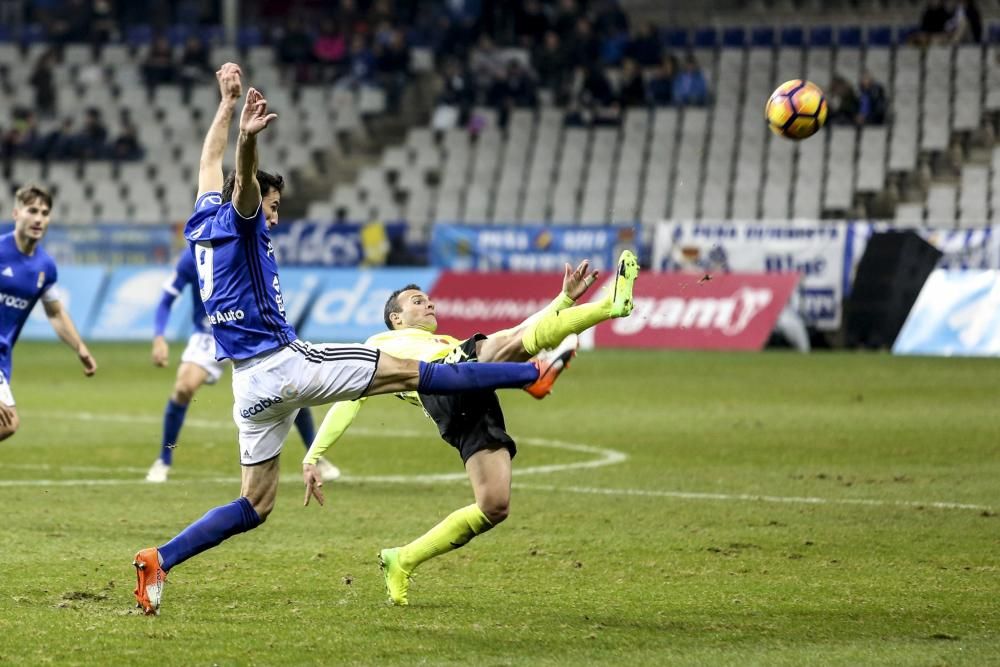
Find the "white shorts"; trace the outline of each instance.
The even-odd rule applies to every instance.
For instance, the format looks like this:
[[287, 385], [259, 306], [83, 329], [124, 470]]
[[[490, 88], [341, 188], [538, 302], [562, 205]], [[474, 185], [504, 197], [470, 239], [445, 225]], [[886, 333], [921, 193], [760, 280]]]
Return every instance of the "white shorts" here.
[[15, 402], [10, 385], [3, 371], [0, 371], [0, 402], [10, 407], [15, 406]]
[[234, 363], [233, 382], [234, 405], [233, 416], [239, 430], [240, 461], [242, 465], [255, 465], [269, 461], [279, 455], [284, 441], [300, 408], [340, 401], [354, 400], [364, 395], [373, 381], [379, 357], [378, 349], [361, 345], [311, 344], [304, 341], [296, 341], [268, 355]]
[[201, 333], [193, 333], [190, 338], [181, 358], [181, 362], [191, 363], [200, 367], [208, 373], [206, 384], [216, 384], [224, 372], [223, 363], [215, 359], [216, 347], [214, 338], [211, 334]]

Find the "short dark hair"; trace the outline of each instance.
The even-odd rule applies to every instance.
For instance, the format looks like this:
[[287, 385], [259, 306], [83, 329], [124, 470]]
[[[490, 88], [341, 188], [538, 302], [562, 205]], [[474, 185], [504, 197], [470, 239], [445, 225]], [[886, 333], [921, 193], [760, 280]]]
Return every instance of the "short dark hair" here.
[[[279, 174], [272, 174], [262, 170], [258, 170], [256, 175], [261, 191], [261, 197], [267, 196], [270, 191], [275, 190], [280, 193], [284, 190], [284, 178]], [[235, 184], [235, 169], [226, 176], [222, 190], [222, 202], [226, 203], [232, 200]]]
[[415, 284], [409, 284], [391, 293], [385, 305], [384, 312], [384, 321], [389, 331], [394, 329], [390, 314], [402, 312], [402, 308], [398, 302], [398, 298], [401, 293], [410, 290], [423, 291], [421, 287]]
[[39, 198], [47, 206], [51, 209], [53, 202], [53, 196], [49, 190], [36, 184], [26, 184], [18, 189], [15, 193], [15, 200], [21, 206], [27, 206]]

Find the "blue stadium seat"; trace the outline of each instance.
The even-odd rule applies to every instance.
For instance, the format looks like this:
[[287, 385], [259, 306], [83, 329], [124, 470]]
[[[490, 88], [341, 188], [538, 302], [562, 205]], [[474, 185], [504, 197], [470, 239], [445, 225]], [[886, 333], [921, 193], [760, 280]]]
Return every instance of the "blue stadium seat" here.
[[843, 26], [838, 29], [837, 36], [837, 44], [840, 46], [853, 47], [857, 47], [861, 46], [862, 38], [862, 32], [860, 26]]
[[896, 35], [896, 44], [906, 44], [910, 38], [919, 31], [919, 27], [915, 25], [908, 26], [901, 26], [897, 28]]
[[175, 46], [183, 45], [189, 36], [194, 33], [194, 31], [191, 26], [180, 24], [175, 24], [168, 27], [167, 32], [167, 36], [171, 44]]
[[126, 43], [131, 46], [136, 47], [148, 44], [152, 41], [153, 35], [153, 31], [150, 25], [144, 24], [130, 25], [126, 30]]
[[201, 27], [200, 32], [201, 38], [206, 45], [215, 45], [222, 44], [224, 40], [224, 28], [219, 25], [207, 25]]
[[9, 26], [4, 24], [0, 24], [0, 42], [7, 42], [11, 41], [12, 35]]
[[701, 28], [696, 30], [694, 34], [693, 45], [694, 48], [713, 48], [717, 46], [717, 31], [713, 28]]
[[804, 43], [804, 31], [802, 27], [798, 26], [786, 26], [781, 29], [780, 38], [780, 43], [782, 46], [793, 47], [801, 47]]
[[688, 31], [684, 29], [664, 29], [661, 33], [661, 41], [668, 47], [674, 49], [682, 49], [688, 47]]
[[724, 47], [744, 47], [746, 44], [746, 30], [741, 27], [724, 28], [722, 41]]
[[758, 47], [769, 47], [774, 46], [775, 40], [775, 31], [773, 27], [767, 26], [762, 26], [751, 29], [751, 46]]
[[815, 26], [809, 30], [809, 46], [816, 46], [827, 47], [832, 45], [833, 37], [833, 32], [831, 26]]
[[867, 34], [867, 42], [868, 46], [885, 47], [891, 46], [893, 42], [893, 32], [891, 26], [882, 25], [869, 27]]
[[263, 41], [261, 30], [254, 26], [246, 26], [240, 28], [237, 38], [237, 46], [241, 49], [246, 49], [252, 47], [261, 45]]
[[1000, 43], [1000, 24], [996, 23], [990, 23], [988, 27], [987, 36], [987, 41], [994, 44], [996, 43]]
[[33, 44], [46, 41], [46, 33], [44, 27], [40, 24], [32, 23], [24, 26], [20, 32], [19, 41], [24, 44]]

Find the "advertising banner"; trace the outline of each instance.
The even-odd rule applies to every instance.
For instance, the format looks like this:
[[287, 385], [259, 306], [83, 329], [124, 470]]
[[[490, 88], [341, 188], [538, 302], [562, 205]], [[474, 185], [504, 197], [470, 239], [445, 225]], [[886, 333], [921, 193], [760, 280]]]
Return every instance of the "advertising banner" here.
[[[87, 337], [93, 340], [152, 340], [155, 320], [155, 312], [163, 293], [163, 286], [172, 274], [172, 266], [162, 266], [124, 267], [113, 270], [109, 276], [103, 298]], [[180, 340], [190, 335], [190, 314], [192, 306], [190, 291], [186, 289], [174, 303], [165, 336], [169, 340]]]
[[[437, 281], [430, 294], [435, 304], [439, 332], [463, 339], [477, 332], [490, 333], [515, 326], [548, 305], [561, 291], [563, 273], [523, 273], [505, 274], [444, 272]], [[598, 293], [595, 285], [591, 293]]]
[[664, 222], [658, 225], [654, 236], [653, 268], [663, 271], [699, 271], [714, 275], [732, 272], [761, 273], [798, 273], [802, 277], [799, 285], [797, 307], [808, 324], [824, 330], [836, 330], [841, 322], [843, 297], [850, 284], [851, 273], [860, 256], [848, 250], [861, 251], [853, 242], [853, 227], [845, 222], [826, 223], [816, 226], [799, 226], [737, 221], [724, 223]]
[[762, 349], [799, 280], [797, 273], [756, 274], [728, 273], [713, 274], [710, 280], [703, 274], [671, 273], [647, 274], [636, 283], [634, 295], [635, 309], [630, 317], [604, 322], [595, 329], [595, 347], [627, 347], [673, 349], [757, 350]]
[[[67, 266], [58, 268], [58, 277], [56, 287], [61, 304], [67, 310], [81, 334], [86, 338], [89, 332], [89, 327], [97, 302], [101, 295], [107, 275], [106, 268], [99, 266]], [[40, 340], [57, 340], [58, 338], [48, 321], [40, 300], [32, 311], [21, 332], [21, 339]]]
[[[60, 268], [65, 265], [102, 265], [109, 266], [155, 264], [170, 262], [181, 242], [171, 225], [139, 226], [128, 224], [101, 224], [70, 226], [56, 224], [49, 227], [41, 246], [54, 258]], [[0, 234], [13, 230], [13, 223], [7, 222], [0, 224]]]
[[280, 225], [269, 231], [279, 266], [353, 267], [363, 265], [383, 265], [393, 245], [405, 242], [406, 223], [375, 223], [364, 225], [356, 224], [319, 222], [301, 220]]
[[301, 337], [313, 342], [362, 342], [372, 335], [386, 329], [383, 316], [385, 303], [390, 293], [409, 284], [417, 284], [426, 291], [431, 290], [439, 274], [438, 270], [405, 268], [401, 269], [328, 269], [321, 272], [323, 282], [314, 299], [304, 324], [298, 332]]
[[953, 356], [1000, 356], [1000, 270], [960, 271], [937, 269], [930, 275], [894, 344], [893, 353], [900, 354]]
[[583, 259], [589, 259], [593, 268], [603, 270], [613, 267], [621, 251], [626, 248], [638, 251], [640, 236], [638, 226], [497, 226], [472, 226], [437, 224], [433, 226], [430, 250], [432, 266], [457, 271], [500, 271], [533, 272], [561, 271], [567, 262], [575, 266]]

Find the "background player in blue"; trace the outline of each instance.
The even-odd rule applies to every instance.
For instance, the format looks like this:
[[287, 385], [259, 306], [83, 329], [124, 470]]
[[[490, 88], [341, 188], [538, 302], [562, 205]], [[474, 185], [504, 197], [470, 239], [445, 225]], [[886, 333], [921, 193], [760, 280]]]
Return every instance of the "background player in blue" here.
[[[528, 363], [430, 363], [399, 359], [362, 345], [314, 345], [298, 340], [294, 330], [286, 321], [279, 277], [268, 230], [277, 224], [283, 179], [258, 169], [256, 136], [276, 118], [257, 89], [249, 88], [241, 115], [235, 170], [224, 182], [221, 166], [202, 160], [195, 209], [185, 228], [185, 236], [193, 248], [201, 292], [217, 346], [217, 357], [233, 359], [234, 419], [238, 425], [242, 481], [241, 496], [232, 503], [212, 509], [164, 545], [140, 550], [132, 561], [137, 571], [136, 601], [148, 615], [158, 612], [167, 573], [175, 566], [233, 536], [259, 526], [273, 509], [278, 485], [280, 450], [299, 408], [372, 395], [414, 390], [430, 394], [448, 394], [475, 390], [550, 385], [563, 368], [562, 359]], [[232, 111], [231, 94], [239, 85], [240, 67], [227, 62], [218, 73], [221, 81], [230, 81], [204, 144], [203, 155], [211, 148], [224, 145]]]
[[39, 245], [49, 226], [53, 198], [47, 190], [35, 185], [28, 185], [17, 190], [13, 209], [14, 231], [0, 237], [0, 440], [8, 438], [16, 432], [20, 424], [10, 383], [12, 370], [12, 351], [22, 328], [38, 300], [42, 300], [46, 316], [59, 338], [76, 352], [87, 376], [93, 376], [98, 365], [79, 335], [68, 313], [62, 306], [54, 289], [57, 278], [57, 269], [54, 261]]
[[[156, 312], [154, 336], [152, 346], [152, 359], [155, 366], [166, 367], [169, 361], [169, 347], [164, 335], [172, 306], [177, 297], [190, 285], [192, 294], [192, 333], [181, 358], [172, 392], [165, 409], [160, 454], [147, 472], [146, 481], [158, 483], [166, 482], [172, 465], [173, 451], [177, 444], [189, 404], [195, 394], [203, 384], [215, 384], [224, 372], [223, 363], [216, 359], [216, 348], [209, 321], [199, 293], [197, 273], [192, 253], [185, 248], [178, 260], [171, 278], [164, 284], [162, 298]], [[307, 449], [315, 438], [315, 427], [310, 409], [301, 409], [294, 422]], [[339, 469], [324, 458], [316, 466], [323, 481], [336, 480], [340, 475]], [[221, 165], [221, 153], [217, 158]]]

